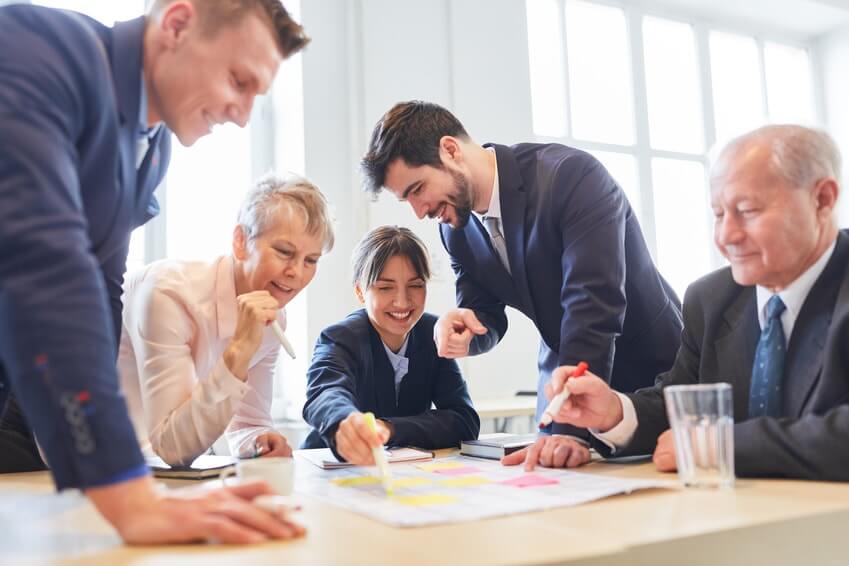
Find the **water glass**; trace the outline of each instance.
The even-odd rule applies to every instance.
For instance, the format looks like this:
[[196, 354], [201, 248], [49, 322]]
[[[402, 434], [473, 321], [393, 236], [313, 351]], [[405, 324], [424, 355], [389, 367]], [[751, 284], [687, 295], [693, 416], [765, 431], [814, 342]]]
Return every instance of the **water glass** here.
[[732, 387], [727, 383], [667, 386], [663, 389], [668, 416], [675, 442], [675, 454], [679, 478], [684, 485], [700, 487], [734, 487], [734, 460]]

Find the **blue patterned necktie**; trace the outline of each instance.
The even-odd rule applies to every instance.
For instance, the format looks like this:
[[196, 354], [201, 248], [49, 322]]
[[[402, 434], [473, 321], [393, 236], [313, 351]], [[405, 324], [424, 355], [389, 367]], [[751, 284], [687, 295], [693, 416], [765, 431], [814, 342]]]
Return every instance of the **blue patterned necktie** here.
[[756, 350], [752, 372], [751, 386], [749, 402], [749, 418], [761, 416], [780, 417], [782, 398], [781, 392], [786, 346], [785, 336], [780, 318], [786, 307], [778, 295], [772, 295], [767, 304], [767, 310], [765, 323]]

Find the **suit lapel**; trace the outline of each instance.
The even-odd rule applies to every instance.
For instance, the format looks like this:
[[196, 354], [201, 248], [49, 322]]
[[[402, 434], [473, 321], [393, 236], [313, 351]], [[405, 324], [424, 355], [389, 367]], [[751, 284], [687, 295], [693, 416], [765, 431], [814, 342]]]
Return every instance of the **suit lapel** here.
[[757, 317], [757, 306], [754, 286], [743, 288], [738, 296], [725, 312], [723, 317], [729, 331], [714, 342], [718, 368], [717, 381], [731, 381], [734, 394], [734, 417], [737, 422], [747, 419], [752, 366], [757, 342], [760, 333]]
[[394, 371], [386, 353], [383, 343], [374, 327], [370, 324], [371, 345], [373, 364], [373, 372], [372, 377], [374, 384], [376, 415], [393, 416], [398, 415], [397, 408], [394, 378]]
[[428, 339], [433, 340], [429, 335], [422, 339], [418, 335], [418, 331], [421, 320], [413, 328], [410, 333], [407, 351], [408, 362], [408, 372], [401, 382], [400, 393], [398, 397], [398, 415], [413, 415], [418, 414], [430, 408], [431, 394], [429, 390], [428, 369], [425, 353], [426, 344], [424, 340]]
[[794, 326], [788, 348], [784, 379], [783, 403], [784, 415], [791, 417], [800, 417], [819, 379], [823, 363], [823, 352], [834, 310], [837, 294], [845, 275], [849, 249], [849, 237], [841, 232], [838, 236], [836, 247], [825, 268], [809, 292]]
[[525, 228], [526, 196], [518, 163], [509, 148], [505, 146], [493, 145], [498, 163], [499, 187], [503, 230], [512, 274], [511, 280], [518, 295], [519, 301], [525, 314], [535, 321], [536, 317], [530, 294], [525, 263]]

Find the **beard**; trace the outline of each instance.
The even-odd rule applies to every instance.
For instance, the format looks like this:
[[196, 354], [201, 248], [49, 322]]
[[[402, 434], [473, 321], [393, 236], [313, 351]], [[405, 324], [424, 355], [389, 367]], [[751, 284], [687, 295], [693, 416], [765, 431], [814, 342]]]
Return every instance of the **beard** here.
[[452, 227], [456, 229], [463, 229], [468, 223], [472, 209], [472, 203], [471, 186], [467, 178], [457, 172], [450, 172], [454, 182], [454, 191], [448, 197], [448, 201], [455, 209], [457, 225]]

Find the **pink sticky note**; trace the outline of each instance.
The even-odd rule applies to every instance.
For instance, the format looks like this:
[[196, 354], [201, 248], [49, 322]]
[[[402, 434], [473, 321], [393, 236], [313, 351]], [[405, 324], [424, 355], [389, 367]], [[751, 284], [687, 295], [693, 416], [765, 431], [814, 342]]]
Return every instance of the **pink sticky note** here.
[[465, 466], [461, 467], [449, 468], [437, 469], [433, 471], [439, 474], [451, 476], [455, 476], [469, 474], [479, 473], [481, 470], [477, 468], [470, 466]]
[[523, 488], [528, 487], [534, 487], [557, 484], [558, 480], [530, 473], [514, 478], [499, 482], [500, 484]]

